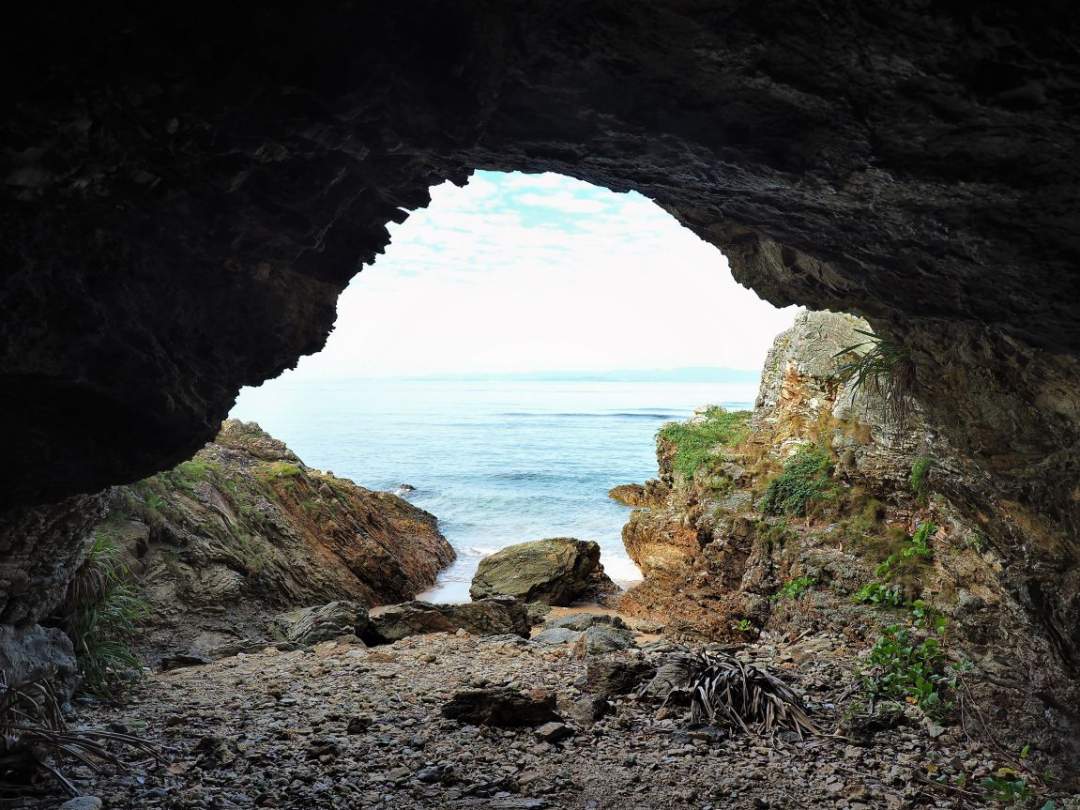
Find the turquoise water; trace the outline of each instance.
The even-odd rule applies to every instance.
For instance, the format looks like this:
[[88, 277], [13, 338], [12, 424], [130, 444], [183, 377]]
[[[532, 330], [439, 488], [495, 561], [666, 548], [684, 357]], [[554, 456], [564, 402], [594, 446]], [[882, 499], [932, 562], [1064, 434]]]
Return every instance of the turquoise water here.
[[457, 551], [458, 559], [424, 597], [436, 601], [467, 601], [469, 584], [480, 558], [510, 544], [544, 537], [570, 536], [599, 542], [603, 565], [614, 580], [625, 583], [641, 577], [622, 546], [621, 530], [630, 510], [606, 498], [611, 486], [655, 477], [654, 434], [665, 421], [687, 418], [695, 407], [708, 403], [748, 409], [757, 388], [753, 383], [658, 383], [523, 381], [401, 381], [359, 380], [324, 382], [278, 380], [242, 392], [231, 416], [255, 422], [284, 442], [309, 466], [329, 470], [371, 489], [392, 491], [405, 482], [417, 488], [404, 497], [439, 517], [440, 528]]

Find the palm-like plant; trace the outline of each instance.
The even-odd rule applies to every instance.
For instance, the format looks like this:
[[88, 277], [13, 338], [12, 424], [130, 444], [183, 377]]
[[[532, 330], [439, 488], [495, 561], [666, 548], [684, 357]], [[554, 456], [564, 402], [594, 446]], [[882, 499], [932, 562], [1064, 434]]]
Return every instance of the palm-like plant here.
[[917, 387], [914, 362], [908, 349], [892, 340], [866, 330], [854, 330], [867, 339], [841, 349], [833, 357], [839, 362], [833, 376], [844, 383], [852, 382], [853, 396], [865, 391], [877, 397], [882, 401], [886, 418], [899, 428], [905, 424], [911, 413], [913, 405], [912, 397]]

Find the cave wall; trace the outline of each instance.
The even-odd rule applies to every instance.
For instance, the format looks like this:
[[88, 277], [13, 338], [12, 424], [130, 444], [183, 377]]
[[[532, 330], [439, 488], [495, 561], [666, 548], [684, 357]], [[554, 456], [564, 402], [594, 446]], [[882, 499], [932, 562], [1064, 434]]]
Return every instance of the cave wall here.
[[727, 255], [736, 278], [770, 301], [857, 312], [914, 352], [923, 407], [985, 484], [956, 494], [1023, 570], [1027, 591], [1065, 650], [1079, 649], [1080, 419], [1080, 240], [1077, 22], [1067, 3], [740, 2], [591, 0], [429, 3], [356, 3], [317, 9], [218, 8], [210, 18], [185, 9], [30, 9], [6, 32], [5, 115], [0, 124], [0, 389], [0, 419], [14, 464], [0, 472], [0, 509], [39, 504], [139, 478], [190, 456], [212, 436], [241, 386], [270, 378], [324, 344], [344, 284], [387, 244], [386, 224], [427, 203], [429, 186], [447, 179], [462, 183], [473, 168], [559, 172], [615, 189], [641, 191]]

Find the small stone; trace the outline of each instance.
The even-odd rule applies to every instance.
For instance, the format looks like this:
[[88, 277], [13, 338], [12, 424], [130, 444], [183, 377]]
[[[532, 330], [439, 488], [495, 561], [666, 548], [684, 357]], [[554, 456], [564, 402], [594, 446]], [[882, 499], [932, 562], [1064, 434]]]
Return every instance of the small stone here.
[[538, 738], [550, 743], [555, 743], [567, 738], [574, 736], [574, 731], [568, 726], [562, 723], [556, 722], [549, 722], [539, 726], [536, 730], [536, 734]]
[[96, 797], [88, 796], [81, 796], [69, 800], [60, 805], [59, 810], [100, 810], [103, 806], [102, 800]]
[[370, 718], [365, 716], [359, 716], [349, 719], [346, 729], [347, 733], [351, 735], [361, 734], [367, 731], [370, 727], [372, 722]]

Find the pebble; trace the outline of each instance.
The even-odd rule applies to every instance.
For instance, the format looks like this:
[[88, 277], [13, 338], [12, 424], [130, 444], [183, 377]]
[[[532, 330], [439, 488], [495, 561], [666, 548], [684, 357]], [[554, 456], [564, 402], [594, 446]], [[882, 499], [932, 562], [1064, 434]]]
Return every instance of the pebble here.
[[[110, 810], [167, 806], [172, 810], [242, 807], [308, 810], [359, 807], [408, 810], [458, 806], [492, 810], [628, 807], [879, 807], [899, 810], [921, 791], [914, 776], [932, 762], [968, 776], [991, 765], [990, 756], [928, 738], [924, 730], [874, 735], [860, 747], [838, 738], [769, 742], [710, 727], [689, 727], [685, 706], [669, 703], [661, 720], [657, 704], [622, 693], [597, 701], [584, 689], [589, 661], [533, 644], [490, 644], [468, 635], [440, 634], [410, 638], [357, 656], [344, 644], [322, 657], [295, 652], [256, 653], [145, 679], [122, 709], [99, 703], [80, 709], [80, 722], [101, 727], [122, 717], [129, 728], [139, 728], [166, 753], [164, 766], [98, 778], [92, 788]], [[508, 685], [554, 694], [559, 718], [534, 728], [496, 728], [443, 717], [440, 709], [460, 690]], [[784, 654], [801, 662], [783, 675], [816, 706], [836, 705], [822, 720], [829, 728], [848, 706], [844, 695], [858, 662], [839, 639], [806, 638], [806, 647], [783, 647]], [[656, 664], [663, 655], [663, 647], [606, 654]], [[778, 654], [764, 645], [746, 651], [766, 665]], [[65, 806], [65, 810], [92, 810], [101, 804]], [[940, 807], [957, 806], [942, 796]]]

